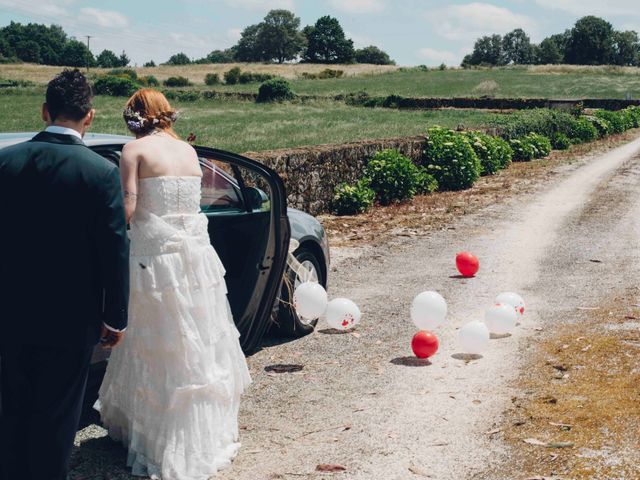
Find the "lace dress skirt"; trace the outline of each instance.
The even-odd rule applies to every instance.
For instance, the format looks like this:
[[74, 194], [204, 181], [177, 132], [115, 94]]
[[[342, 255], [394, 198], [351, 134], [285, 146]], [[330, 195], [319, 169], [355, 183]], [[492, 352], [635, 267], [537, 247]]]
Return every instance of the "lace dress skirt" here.
[[128, 462], [133, 474], [168, 480], [205, 480], [230, 463], [239, 449], [237, 417], [242, 392], [250, 382], [246, 361], [239, 344], [239, 334], [234, 324], [226, 295], [223, 265], [209, 241], [206, 217], [200, 213], [158, 216], [148, 212], [136, 212], [137, 218], [131, 229], [131, 292], [129, 325], [122, 344], [113, 350], [96, 406], [111, 437], [122, 442], [128, 450]]

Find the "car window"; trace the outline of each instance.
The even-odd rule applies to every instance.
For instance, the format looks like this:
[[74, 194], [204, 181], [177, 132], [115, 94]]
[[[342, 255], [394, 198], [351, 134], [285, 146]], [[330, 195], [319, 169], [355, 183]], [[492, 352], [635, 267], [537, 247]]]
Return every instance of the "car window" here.
[[228, 210], [235, 211], [244, 210], [244, 206], [238, 185], [233, 175], [232, 169], [227, 163], [205, 158], [200, 158], [200, 162], [203, 173], [202, 182], [202, 187], [201, 208], [204, 213], [215, 211], [224, 211]]

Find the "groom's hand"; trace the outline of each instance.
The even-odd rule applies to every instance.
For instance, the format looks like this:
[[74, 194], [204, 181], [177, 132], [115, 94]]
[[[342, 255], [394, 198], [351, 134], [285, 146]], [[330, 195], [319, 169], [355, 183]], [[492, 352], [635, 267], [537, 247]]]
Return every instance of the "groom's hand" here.
[[112, 331], [103, 326], [102, 328], [102, 332], [100, 341], [103, 348], [112, 348], [118, 345], [122, 340], [124, 336], [124, 332], [118, 332]]

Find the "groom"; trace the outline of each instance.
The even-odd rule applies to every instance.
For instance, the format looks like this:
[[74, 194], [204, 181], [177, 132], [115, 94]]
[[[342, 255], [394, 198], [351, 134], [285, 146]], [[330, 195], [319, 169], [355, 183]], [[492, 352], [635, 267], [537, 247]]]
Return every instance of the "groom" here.
[[82, 140], [94, 117], [91, 86], [79, 70], [65, 70], [49, 83], [42, 112], [47, 128], [28, 142], [0, 150], [0, 339], [2, 410], [0, 429], [2, 444], [0, 452], [3, 480], [64, 480], [67, 476], [71, 451], [80, 416], [93, 347], [100, 341], [104, 347], [117, 346], [127, 325], [128, 287], [128, 242], [119, 173], [115, 166], [85, 146]]

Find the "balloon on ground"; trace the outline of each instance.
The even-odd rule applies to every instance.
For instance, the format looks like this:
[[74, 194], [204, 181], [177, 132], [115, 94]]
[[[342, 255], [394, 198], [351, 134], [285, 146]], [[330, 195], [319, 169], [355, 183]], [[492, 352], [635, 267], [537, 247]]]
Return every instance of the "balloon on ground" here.
[[340, 330], [346, 330], [353, 327], [358, 324], [361, 318], [361, 312], [357, 305], [351, 300], [344, 298], [336, 298], [329, 302], [326, 309], [326, 318], [328, 325], [332, 328]]
[[518, 316], [515, 309], [511, 305], [505, 304], [496, 304], [485, 311], [485, 322], [490, 332], [500, 335], [511, 334], [515, 330]]
[[320, 317], [326, 310], [328, 302], [328, 298], [326, 290], [319, 284], [315, 282], [304, 282], [297, 287], [293, 296], [293, 301], [294, 307], [299, 316], [308, 320], [312, 320]]
[[512, 292], [503, 292], [496, 297], [495, 302], [498, 303], [511, 305], [521, 317], [524, 314], [525, 308], [525, 303], [522, 297], [516, 293]]
[[490, 339], [490, 333], [487, 327], [483, 322], [477, 321], [471, 321], [461, 328], [458, 333], [458, 341], [464, 353], [471, 354], [480, 354], [488, 348]]
[[477, 257], [472, 254], [468, 252], [461, 252], [456, 255], [456, 266], [461, 275], [465, 277], [473, 277], [478, 272], [479, 268], [479, 261]]
[[439, 345], [438, 339], [433, 333], [426, 331], [419, 331], [414, 336], [411, 343], [412, 350], [417, 358], [428, 358], [432, 356], [437, 352]]
[[447, 312], [447, 304], [444, 298], [438, 293], [434, 291], [426, 291], [417, 295], [412, 302], [411, 311], [411, 319], [418, 329], [423, 330], [431, 330], [440, 326], [444, 323]]

